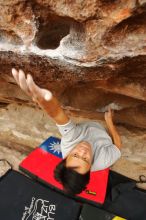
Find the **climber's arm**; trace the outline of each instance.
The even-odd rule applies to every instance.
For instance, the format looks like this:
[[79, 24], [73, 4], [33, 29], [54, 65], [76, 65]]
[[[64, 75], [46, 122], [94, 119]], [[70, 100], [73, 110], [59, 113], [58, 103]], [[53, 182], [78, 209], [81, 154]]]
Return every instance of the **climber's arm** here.
[[107, 113], [106, 111], [105, 114], [105, 119], [109, 132], [110, 135], [113, 141], [113, 142], [117, 148], [121, 149], [122, 145], [120, 135], [119, 135], [117, 130], [114, 124], [113, 125], [112, 112], [110, 108]]
[[41, 108], [45, 110], [50, 117], [58, 124], [61, 125], [65, 124], [69, 121], [69, 117], [66, 114], [62, 108], [58, 100], [53, 96], [52, 96], [50, 100], [44, 100], [46, 99], [39, 100], [37, 101]]
[[12, 69], [12, 73], [17, 83], [23, 91], [33, 99], [33, 101], [37, 102], [42, 109], [46, 111], [49, 116], [58, 124], [66, 124], [69, 120], [69, 118], [64, 111], [61, 106], [59, 102], [53, 95], [49, 90], [43, 89], [37, 86], [34, 82], [32, 76], [28, 74], [26, 79], [24, 72], [21, 70], [17, 71], [16, 69]]

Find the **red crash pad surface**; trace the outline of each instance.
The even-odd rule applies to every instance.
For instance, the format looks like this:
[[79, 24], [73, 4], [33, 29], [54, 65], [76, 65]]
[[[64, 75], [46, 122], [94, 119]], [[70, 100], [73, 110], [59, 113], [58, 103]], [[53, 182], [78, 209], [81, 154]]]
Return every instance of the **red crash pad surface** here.
[[[54, 169], [58, 163], [62, 160], [62, 156], [61, 152], [56, 148], [51, 147], [56, 145], [54, 144], [56, 143], [58, 148], [60, 143], [60, 140], [54, 137], [49, 137], [43, 144], [38, 147], [33, 151], [22, 161], [19, 168], [28, 174], [35, 176], [42, 181], [57, 188], [58, 189], [63, 190], [62, 185], [55, 180], [54, 177]], [[81, 194], [77, 195], [77, 197], [82, 199], [83, 200], [88, 200], [88, 202], [99, 204], [103, 204], [104, 202], [106, 192], [107, 184], [108, 179], [109, 169], [93, 172], [91, 172], [90, 181], [85, 191], [84, 190]]]

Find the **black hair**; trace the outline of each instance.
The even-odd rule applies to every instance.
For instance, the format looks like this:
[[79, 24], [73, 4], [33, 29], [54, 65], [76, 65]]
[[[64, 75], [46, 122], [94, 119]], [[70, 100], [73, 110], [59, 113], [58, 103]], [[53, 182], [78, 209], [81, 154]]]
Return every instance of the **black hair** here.
[[66, 159], [63, 159], [56, 167], [54, 171], [54, 178], [63, 185], [65, 191], [70, 194], [73, 195], [81, 193], [82, 191], [86, 189], [86, 185], [89, 183], [90, 177], [90, 171], [89, 171], [85, 174], [81, 174], [77, 172], [72, 168], [66, 167]]

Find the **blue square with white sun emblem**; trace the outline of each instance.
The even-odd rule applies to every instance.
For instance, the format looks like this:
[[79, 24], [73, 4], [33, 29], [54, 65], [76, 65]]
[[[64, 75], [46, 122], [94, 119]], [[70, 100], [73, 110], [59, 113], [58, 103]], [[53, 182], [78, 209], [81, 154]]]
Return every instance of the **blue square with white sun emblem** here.
[[52, 136], [50, 137], [42, 143], [39, 147], [48, 152], [60, 158], [62, 158], [62, 154], [60, 144], [61, 140], [58, 138]]

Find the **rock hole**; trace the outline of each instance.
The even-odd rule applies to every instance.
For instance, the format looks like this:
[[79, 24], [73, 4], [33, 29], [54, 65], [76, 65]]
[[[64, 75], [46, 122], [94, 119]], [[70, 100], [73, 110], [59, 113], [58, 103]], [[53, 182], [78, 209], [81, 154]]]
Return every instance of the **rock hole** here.
[[44, 26], [40, 27], [40, 29], [36, 37], [36, 45], [41, 49], [56, 49], [59, 45], [62, 38], [69, 34], [70, 26], [71, 22], [72, 23], [71, 19], [68, 18], [56, 17], [53, 16], [48, 23]]

